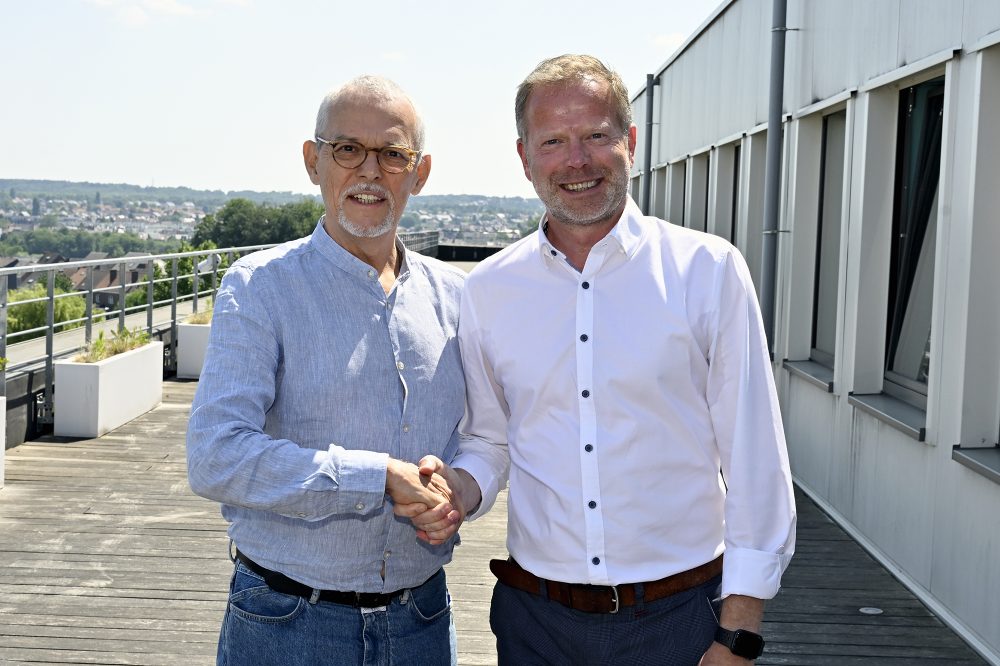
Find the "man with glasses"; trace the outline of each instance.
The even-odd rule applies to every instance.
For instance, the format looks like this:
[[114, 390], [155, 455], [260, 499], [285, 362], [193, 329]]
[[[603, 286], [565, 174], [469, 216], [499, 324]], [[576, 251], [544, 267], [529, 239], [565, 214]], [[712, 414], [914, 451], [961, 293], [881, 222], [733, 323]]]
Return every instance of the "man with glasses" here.
[[[460, 335], [468, 392], [467, 440], [453, 464], [469, 471], [482, 491], [482, 503], [473, 517], [489, 509], [509, 475], [508, 560], [490, 563], [497, 580], [490, 614], [501, 665], [693, 665], [744, 664], [760, 655], [763, 600], [774, 596], [794, 548], [795, 508], [778, 404], [756, 297], [744, 260], [726, 240], [643, 215], [627, 193], [636, 140], [627, 91], [618, 75], [590, 56], [562, 56], [541, 63], [520, 85], [516, 99], [517, 147], [525, 173], [548, 210], [535, 233], [482, 262], [469, 276], [463, 296]], [[719, 591], [724, 598], [718, 619], [712, 607]], [[419, 524], [435, 516], [430, 510], [414, 519]]]
[[455, 660], [454, 630], [442, 566], [451, 559], [455, 529], [437, 539], [418, 540], [413, 523], [393, 512], [399, 507], [430, 509], [442, 527], [455, 526], [479, 499], [475, 483], [461, 484], [469, 496], [455, 493], [463, 473], [443, 466], [458, 450], [456, 429], [465, 407], [465, 390], [456, 335], [463, 272], [405, 249], [394, 233], [409, 196], [419, 192], [428, 178], [432, 160], [424, 151], [424, 126], [410, 99], [391, 81], [362, 76], [327, 96], [319, 109], [314, 138], [303, 143], [304, 164], [312, 182], [320, 187], [326, 211], [311, 236], [241, 258], [228, 272], [217, 295], [208, 354], [193, 405], [188, 434], [189, 481], [196, 493], [220, 502], [229, 526], [235, 569], [217, 651], [219, 664], [452, 664]]

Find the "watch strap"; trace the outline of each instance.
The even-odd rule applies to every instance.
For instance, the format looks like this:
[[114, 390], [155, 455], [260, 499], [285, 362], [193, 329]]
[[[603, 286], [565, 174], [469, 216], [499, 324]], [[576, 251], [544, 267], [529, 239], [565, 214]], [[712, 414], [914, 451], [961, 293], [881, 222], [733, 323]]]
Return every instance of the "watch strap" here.
[[758, 658], [763, 653], [764, 641], [762, 636], [751, 631], [743, 629], [729, 630], [719, 626], [716, 630], [714, 640], [730, 649], [733, 654], [751, 660]]

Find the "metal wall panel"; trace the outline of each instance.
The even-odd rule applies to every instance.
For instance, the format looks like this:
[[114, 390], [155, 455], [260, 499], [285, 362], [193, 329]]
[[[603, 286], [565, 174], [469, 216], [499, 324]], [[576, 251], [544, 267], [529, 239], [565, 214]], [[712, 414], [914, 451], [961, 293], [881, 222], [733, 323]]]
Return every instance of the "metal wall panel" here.
[[[789, 113], [861, 85], [871, 79], [952, 47], [969, 46], [989, 33], [1000, 30], [1000, 1], [990, 0], [789, 0], [786, 51], [785, 113]], [[734, 2], [661, 72], [657, 93], [657, 120], [660, 130], [653, 154], [653, 165], [675, 160], [726, 137], [747, 131], [767, 120], [771, 0], [740, 0]], [[644, 93], [640, 92], [632, 103], [637, 120], [645, 111]]]

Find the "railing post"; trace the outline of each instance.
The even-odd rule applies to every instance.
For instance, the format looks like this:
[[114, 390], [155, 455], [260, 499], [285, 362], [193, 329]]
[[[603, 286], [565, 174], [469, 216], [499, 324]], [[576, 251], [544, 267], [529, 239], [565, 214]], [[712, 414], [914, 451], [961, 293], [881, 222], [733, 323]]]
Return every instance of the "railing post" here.
[[55, 270], [50, 268], [47, 272], [46, 332], [46, 348], [45, 383], [43, 401], [40, 411], [37, 415], [37, 423], [49, 424], [53, 422], [53, 405], [54, 373], [53, 354], [55, 278]]
[[[7, 358], [6, 360], [7, 334], [8, 296], [8, 275], [0, 276], [0, 356], [3, 360], [0, 364], [0, 396], [6, 396], [6, 372]], [[4, 446], [6, 442], [0, 442], [0, 446]]]
[[154, 263], [151, 259], [147, 264], [147, 332], [152, 338], [153, 328], [154, 291]]
[[216, 253], [211, 254], [212, 277], [211, 283], [213, 306], [218, 286], [219, 255]]
[[126, 329], [126, 305], [125, 301], [126, 297], [127, 271], [127, 263], [121, 262], [119, 270], [119, 279], [120, 283], [119, 296], [119, 323], [118, 328], [120, 333]]
[[169, 365], [170, 369], [176, 369], [177, 329], [177, 306], [178, 284], [178, 258], [173, 258], [171, 262], [171, 271], [172, 275], [171, 288], [171, 339], [169, 355]]
[[90, 344], [92, 338], [93, 303], [94, 293], [94, 283], [93, 266], [87, 267], [86, 284], [85, 317], [86, 315], [85, 332], [85, 343]]
[[198, 312], [198, 302], [200, 286], [200, 270], [199, 263], [197, 260], [197, 254], [192, 259], [192, 268], [193, 276], [192, 280], [193, 290], [193, 295], [192, 312]]

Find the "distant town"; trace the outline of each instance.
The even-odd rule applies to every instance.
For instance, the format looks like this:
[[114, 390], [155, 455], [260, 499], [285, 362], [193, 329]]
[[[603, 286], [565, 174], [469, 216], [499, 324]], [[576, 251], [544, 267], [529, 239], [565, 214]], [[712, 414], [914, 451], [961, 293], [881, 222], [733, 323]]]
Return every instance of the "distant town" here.
[[[17, 234], [45, 229], [133, 236], [148, 243], [147, 251], [162, 252], [191, 239], [205, 216], [213, 214], [233, 199], [244, 198], [259, 204], [281, 205], [319, 198], [288, 192], [229, 192], [196, 190], [188, 188], [162, 188], [117, 184], [77, 183], [64, 181], [0, 179], [0, 243], [16, 239]], [[493, 246], [506, 245], [536, 228], [543, 207], [537, 199], [467, 195], [429, 195], [412, 197], [400, 222], [400, 231], [440, 230], [442, 243]], [[39, 251], [66, 254], [55, 247]]]

